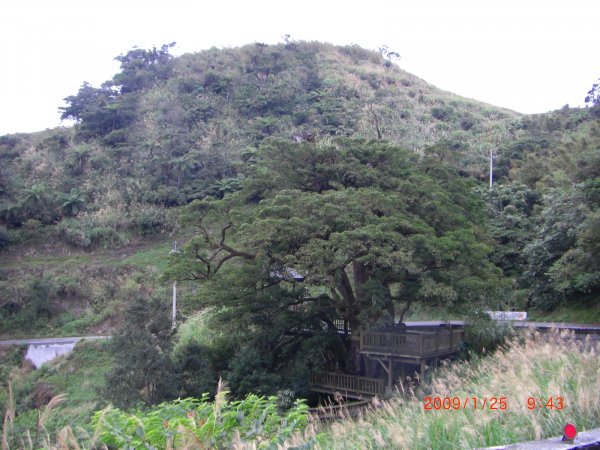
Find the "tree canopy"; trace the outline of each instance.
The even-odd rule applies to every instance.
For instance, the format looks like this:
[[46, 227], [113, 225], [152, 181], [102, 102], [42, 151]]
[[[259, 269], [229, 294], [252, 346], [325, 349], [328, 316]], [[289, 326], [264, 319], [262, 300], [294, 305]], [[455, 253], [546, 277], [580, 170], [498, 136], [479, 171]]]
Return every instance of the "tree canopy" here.
[[188, 219], [198, 226], [199, 232], [171, 262], [169, 276], [181, 279], [193, 279], [203, 282], [197, 299], [201, 305], [224, 309], [238, 320], [245, 314], [269, 314], [269, 324], [280, 323], [282, 335], [309, 324], [314, 328], [324, 323], [332, 330], [336, 319], [343, 319], [355, 333], [376, 324], [401, 322], [411, 302], [421, 302], [453, 308], [482, 306], [499, 284], [500, 271], [487, 260], [490, 252], [485, 230], [485, 209], [471, 189], [472, 183], [431, 159], [421, 159], [414, 154], [380, 141], [341, 139], [320, 144], [268, 140], [259, 150], [257, 162], [242, 189], [219, 200], [206, 199], [194, 202], [188, 207]]

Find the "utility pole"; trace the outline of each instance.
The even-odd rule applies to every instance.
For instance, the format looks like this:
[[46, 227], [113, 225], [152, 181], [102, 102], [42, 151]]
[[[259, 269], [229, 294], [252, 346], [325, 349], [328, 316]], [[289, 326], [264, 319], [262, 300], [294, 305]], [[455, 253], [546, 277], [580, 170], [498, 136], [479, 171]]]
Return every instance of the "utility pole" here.
[[[177, 299], [176, 301], [177, 293], [177, 285], [176, 281], [173, 282], [172, 301], [172, 327], [175, 328], [176, 326], [176, 305]], [[173, 248], [172, 253], [176, 253], [177, 251], [177, 241], [173, 241]]]
[[489, 185], [491, 191], [493, 188], [493, 161], [495, 157], [495, 155], [493, 155], [493, 151], [494, 150], [490, 149], [490, 153], [489, 160], [490, 158], [489, 171]]

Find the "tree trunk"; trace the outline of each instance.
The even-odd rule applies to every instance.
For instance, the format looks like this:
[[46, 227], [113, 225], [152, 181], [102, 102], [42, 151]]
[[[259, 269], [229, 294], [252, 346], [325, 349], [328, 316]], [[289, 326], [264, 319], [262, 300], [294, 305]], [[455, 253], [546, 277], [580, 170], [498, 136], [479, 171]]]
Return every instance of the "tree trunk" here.
[[[410, 301], [406, 301], [399, 312], [399, 324], [401, 324], [404, 322], [404, 318], [409, 309], [411, 303]], [[395, 317], [394, 320], [395, 322]]]
[[365, 299], [364, 285], [369, 279], [369, 277], [365, 265], [362, 263], [357, 261], [353, 261], [352, 266], [354, 281], [354, 286], [355, 294], [356, 298], [359, 302]]
[[353, 374], [358, 372], [360, 368], [359, 359], [358, 360], [359, 352], [359, 345], [356, 339], [352, 338], [350, 339], [344, 339], [344, 351], [337, 354], [337, 363], [341, 371], [345, 373]]

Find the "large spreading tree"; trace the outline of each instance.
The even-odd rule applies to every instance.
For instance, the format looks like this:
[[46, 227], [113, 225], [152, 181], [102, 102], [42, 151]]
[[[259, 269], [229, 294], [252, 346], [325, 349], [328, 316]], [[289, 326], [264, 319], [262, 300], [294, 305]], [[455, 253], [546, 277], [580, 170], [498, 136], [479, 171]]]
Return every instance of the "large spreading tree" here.
[[[197, 225], [199, 232], [170, 263], [170, 277], [202, 281], [197, 297], [202, 306], [212, 306], [237, 323], [236, 327], [265, 328], [274, 342], [271, 350], [289, 344], [291, 338], [303, 340], [301, 330], [327, 328], [334, 330], [334, 321], [341, 318], [356, 337], [361, 330], [377, 325], [401, 324], [410, 305], [416, 301], [452, 309], [467, 305], [480, 307], [500, 284], [500, 271], [487, 260], [491, 250], [485, 230], [485, 207], [472, 190], [472, 182], [434, 161], [380, 141], [342, 139], [323, 143], [295, 143], [278, 140], [266, 141], [259, 150], [257, 163], [252, 165], [242, 189], [221, 199], [196, 201], [189, 206], [188, 218]], [[352, 370], [352, 342], [348, 339], [342, 352], [336, 351], [339, 368]]]

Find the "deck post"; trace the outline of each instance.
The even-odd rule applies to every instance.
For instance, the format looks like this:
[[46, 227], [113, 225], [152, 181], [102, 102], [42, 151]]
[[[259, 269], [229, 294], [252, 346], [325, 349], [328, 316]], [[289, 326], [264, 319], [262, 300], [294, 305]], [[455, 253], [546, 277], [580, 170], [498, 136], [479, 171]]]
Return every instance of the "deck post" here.
[[388, 377], [388, 381], [387, 385], [385, 389], [385, 396], [391, 396], [392, 392], [392, 368], [393, 370], [392, 364], [392, 360], [390, 359], [388, 360], [389, 366], [389, 370], [387, 371]]
[[386, 365], [382, 359], [380, 358], [375, 358], [383, 368], [387, 375], [388, 380], [386, 385], [385, 388], [384, 396], [388, 397], [389, 396], [391, 395], [392, 391], [392, 387], [393, 369], [392, 365], [393, 363], [391, 359], [387, 361], [389, 365]]
[[426, 360], [424, 359], [420, 359], [420, 375], [421, 379], [420, 381], [424, 380], [425, 371], [426, 367]]

